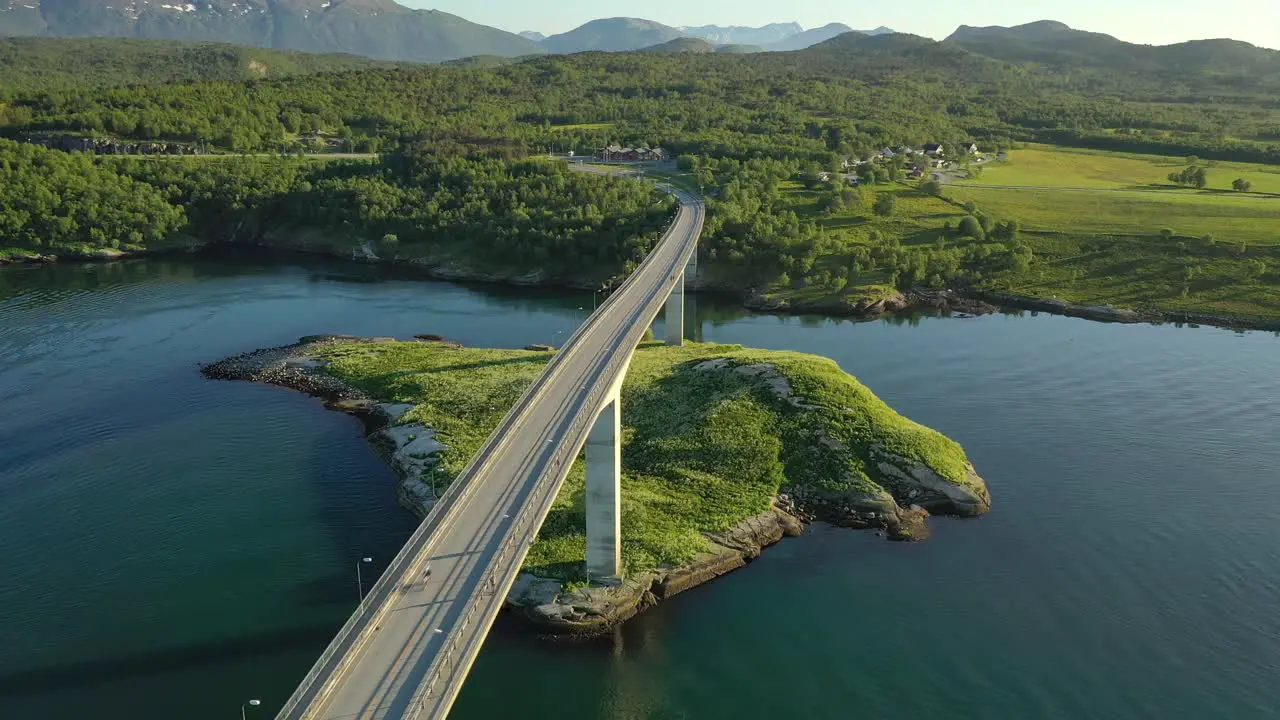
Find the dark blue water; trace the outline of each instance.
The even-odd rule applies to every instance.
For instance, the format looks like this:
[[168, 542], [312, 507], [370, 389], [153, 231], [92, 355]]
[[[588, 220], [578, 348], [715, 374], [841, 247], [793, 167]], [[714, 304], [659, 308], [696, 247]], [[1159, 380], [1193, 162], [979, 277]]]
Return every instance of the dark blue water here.
[[[579, 645], [537, 643], [504, 622], [490, 638], [453, 717], [743, 718], [748, 717], [1063, 718], [1276, 717], [1280, 711], [1280, 340], [1270, 334], [1101, 324], [1049, 316], [863, 323], [750, 315], [700, 299], [689, 331], [702, 338], [832, 356], [902, 412], [961, 441], [993, 490], [994, 512], [978, 521], [936, 520], [930, 543], [897, 546], [863, 533], [820, 528], [772, 549], [751, 566], [640, 617], [608, 641]], [[403, 336], [432, 331], [474, 345], [517, 347], [571, 331], [592, 297], [457, 287], [338, 266], [188, 260], [0, 270], [0, 578], [0, 718], [231, 718], [247, 698], [262, 698], [264, 719], [282, 702], [357, 599], [355, 560], [372, 555], [375, 574], [414, 525], [393, 503], [392, 475], [364, 444], [358, 423], [286, 390], [201, 380], [200, 362], [321, 332]]]

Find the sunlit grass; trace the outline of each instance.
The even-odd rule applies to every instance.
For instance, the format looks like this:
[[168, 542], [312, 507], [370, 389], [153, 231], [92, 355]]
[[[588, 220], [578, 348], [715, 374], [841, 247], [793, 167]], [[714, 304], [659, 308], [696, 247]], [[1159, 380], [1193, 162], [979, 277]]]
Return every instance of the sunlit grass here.
[[[832, 493], [884, 493], [868, 449], [875, 443], [913, 463], [924, 463], [952, 482], [967, 483], [965, 454], [956, 443], [897, 414], [831, 360], [797, 353], [752, 350], [734, 346], [691, 344], [678, 348], [650, 343], [637, 351], [623, 389], [623, 558], [629, 573], [685, 563], [709, 547], [703, 533], [727, 530], [740, 521], [768, 510], [782, 487], [799, 484]], [[459, 349], [440, 344], [415, 342], [347, 345], [331, 349], [329, 371], [380, 400], [415, 404], [405, 421], [429, 424], [448, 447], [441, 455], [440, 473], [446, 481], [461, 471], [552, 355], [527, 351]], [[585, 544], [584, 468], [581, 461], [574, 464], [525, 566], [541, 576], [570, 580], [581, 578]], [[810, 408], [801, 410], [780, 399], [763, 381], [734, 371], [733, 366], [764, 363], [773, 366]], [[731, 367], [701, 371], [695, 366], [712, 358], [725, 358]]]

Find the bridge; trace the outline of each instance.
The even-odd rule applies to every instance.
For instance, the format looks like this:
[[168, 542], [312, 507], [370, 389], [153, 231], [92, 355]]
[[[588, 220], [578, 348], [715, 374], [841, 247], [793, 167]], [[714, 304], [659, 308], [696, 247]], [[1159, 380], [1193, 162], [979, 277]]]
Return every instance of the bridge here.
[[369, 720], [446, 717], [576, 457], [586, 447], [587, 570], [594, 581], [607, 583], [621, 579], [620, 530], [620, 389], [636, 347], [665, 304], [665, 342], [683, 343], [684, 286], [696, 267], [696, 247], [705, 215], [701, 199], [680, 189], [668, 188], [679, 200], [678, 213], [664, 236], [632, 275], [592, 314], [562, 347], [419, 526], [277, 715], [278, 720]]

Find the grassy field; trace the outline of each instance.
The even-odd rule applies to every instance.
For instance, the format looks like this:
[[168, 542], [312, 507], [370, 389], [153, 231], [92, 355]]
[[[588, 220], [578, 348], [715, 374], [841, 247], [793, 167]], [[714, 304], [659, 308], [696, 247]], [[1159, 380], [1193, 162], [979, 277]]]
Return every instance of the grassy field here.
[[[967, 485], [966, 458], [959, 445], [938, 433], [901, 417], [829, 359], [795, 353], [752, 350], [734, 346], [691, 344], [679, 349], [650, 343], [638, 350], [623, 388], [623, 558], [629, 572], [683, 564], [708, 547], [704, 532], [722, 531], [769, 508], [781, 487], [807, 486], [836, 497], [870, 494], [887, 497], [886, 483], [870, 454], [873, 443], [905, 462], [923, 463], [954, 484]], [[439, 472], [450, 478], [461, 470], [552, 355], [546, 352], [459, 349], [440, 344], [414, 342], [349, 345], [331, 349], [329, 371], [380, 400], [412, 403], [417, 407], [403, 420], [434, 426], [448, 449], [442, 453]], [[576, 462], [527, 560], [526, 568], [543, 577], [580, 580], [585, 549], [584, 469]], [[778, 398], [765, 381], [733, 371], [733, 366], [771, 364], [814, 409], [803, 411]], [[697, 364], [723, 357], [729, 367], [698, 370]]]
[[[929, 196], [904, 183], [865, 187], [863, 204], [830, 213], [821, 212], [822, 192], [805, 190], [798, 182], [784, 185], [780, 206], [816, 223], [828, 232], [814, 265], [819, 281], [788, 284], [776, 282], [764, 292], [767, 298], [794, 306], [832, 308], [875, 299], [897, 292], [884, 265], [846, 278], [851, 257], [861, 249], [884, 251], [885, 243], [923, 255], [936, 256], [948, 251], [966, 253], [977, 247], [996, 256], [1008, 254], [1008, 244], [959, 236], [952, 230], [967, 214], [965, 202], [998, 221], [1017, 220], [1022, 228], [1017, 241], [1031, 250], [1030, 270], [1019, 272], [1005, 265], [986, 270], [976, 286], [1030, 297], [1057, 298], [1081, 304], [1233, 316], [1280, 318], [1280, 198], [1176, 190], [1156, 191], [1037, 189], [1006, 189], [967, 184], [945, 186], [945, 198]], [[896, 195], [896, 211], [884, 218], [870, 210], [876, 196], [887, 193]], [[1067, 151], [1064, 158], [1094, 162], [1097, 154]], [[1058, 157], [1057, 151], [1032, 150], [1034, 158]], [[1147, 162], [1121, 156], [1123, 165]], [[981, 180], [997, 177], [989, 169]]]
[[[1084, 305], [1099, 305], [1228, 316], [1280, 319], [1280, 247], [1250, 247], [1242, 252], [1239, 244], [1207, 244], [1201, 241], [1167, 240], [1158, 237], [1041, 235], [1025, 234], [1024, 239], [1034, 250], [1036, 259], [1028, 273], [999, 275], [987, 283], [987, 287], [1029, 297], [1061, 299]], [[1260, 260], [1269, 268], [1260, 274], [1255, 263]]]
[[[1168, 180], [1168, 175], [1187, 166], [1189, 159], [1164, 156], [1122, 153], [1031, 144], [1023, 148], [1012, 151], [1007, 161], [999, 161], [985, 168], [980, 178], [962, 183], [968, 185], [991, 185], [1129, 190], [1156, 190], [1177, 189]], [[1208, 171], [1208, 191], [1232, 192], [1232, 181], [1242, 178], [1253, 183], [1252, 193], [1280, 194], [1280, 167], [1258, 164], [1209, 161], [1201, 161]], [[1193, 190], [1181, 190], [1186, 194], [1197, 193]]]
[[[1208, 186], [1202, 190], [1180, 188], [1169, 182], [1166, 176], [1187, 166], [1189, 159], [1031, 145], [1011, 152], [1007, 159], [986, 167], [979, 177], [949, 185], [946, 194], [961, 202], [972, 202], [982, 210], [997, 217], [1018, 219], [1025, 229], [1055, 233], [1157, 235], [1167, 228], [1182, 236], [1199, 237], [1212, 234], [1221, 240], [1280, 245], [1280, 167], [1246, 163], [1200, 162], [1208, 171]], [[1254, 184], [1250, 193], [1233, 192], [1231, 183], [1240, 177]]]
[[1082, 191], [1062, 189], [1007, 189], [966, 185], [947, 186], [946, 195], [962, 202], [972, 202], [981, 210], [1000, 218], [1017, 219], [1025, 230], [1087, 234], [1156, 235], [1169, 228], [1177, 235], [1198, 238], [1210, 234], [1223, 241], [1246, 240], [1253, 244], [1280, 245], [1280, 197], [1182, 191], [1148, 192], [1126, 191]]

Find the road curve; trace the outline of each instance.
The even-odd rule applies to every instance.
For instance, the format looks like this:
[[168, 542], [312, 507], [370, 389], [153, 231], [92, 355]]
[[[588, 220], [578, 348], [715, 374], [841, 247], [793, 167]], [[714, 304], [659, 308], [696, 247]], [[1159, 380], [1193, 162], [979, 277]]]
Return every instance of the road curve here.
[[368, 720], [390, 718], [445, 718], [568, 471], [583, 446], [595, 414], [624, 375], [631, 356], [695, 252], [705, 213], [700, 199], [682, 190], [668, 188], [680, 201], [679, 211], [665, 235], [635, 272], [569, 339], [402, 549], [279, 714], [277, 720]]

